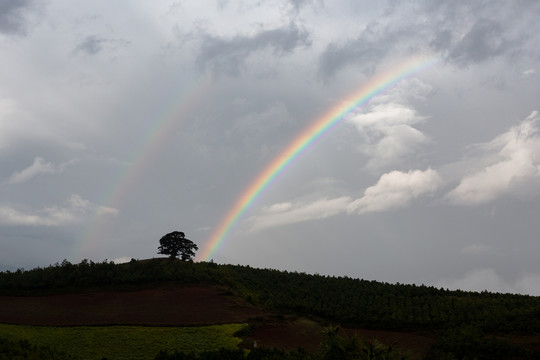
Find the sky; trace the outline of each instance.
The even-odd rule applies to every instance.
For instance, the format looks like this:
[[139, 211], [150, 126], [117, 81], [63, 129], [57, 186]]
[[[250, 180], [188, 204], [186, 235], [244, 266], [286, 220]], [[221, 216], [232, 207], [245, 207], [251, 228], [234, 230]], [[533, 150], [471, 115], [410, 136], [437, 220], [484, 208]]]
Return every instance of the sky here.
[[[0, 270], [30, 269], [63, 261], [124, 261], [156, 257], [160, 237], [178, 229], [199, 246], [198, 259], [222, 263], [458, 289], [540, 295], [540, 26], [540, 2], [534, 0], [450, 1], [270, 0], [138, 1], [0, 0]], [[253, 190], [256, 182], [287, 149], [320, 120], [336, 120], [261, 186]], [[391, 73], [389, 85], [363, 102], [355, 95], [372, 89]], [[252, 196], [240, 212], [237, 207], [245, 196]]]

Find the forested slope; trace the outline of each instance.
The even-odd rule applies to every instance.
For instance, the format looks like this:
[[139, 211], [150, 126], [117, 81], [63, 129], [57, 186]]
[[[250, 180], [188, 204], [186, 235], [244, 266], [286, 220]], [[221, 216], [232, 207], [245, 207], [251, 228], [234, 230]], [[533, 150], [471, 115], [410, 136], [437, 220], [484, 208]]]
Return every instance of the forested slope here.
[[267, 309], [315, 316], [334, 322], [365, 327], [391, 329], [444, 329], [466, 325], [472, 325], [488, 333], [515, 334], [540, 334], [540, 298], [521, 295], [451, 291], [424, 286], [392, 284], [342, 277], [333, 277], [267, 269], [258, 269], [247, 266], [223, 265], [204, 262], [198, 263], [153, 259], [117, 265], [111, 262], [94, 263], [86, 260], [78, 264], [72, 264], [67, 261], [44, 268], [0, 273], [0, 295], [34, 295], [108, 288], [120, 289], [154, 285], [160, 283], [224, 285], [251, 302]]

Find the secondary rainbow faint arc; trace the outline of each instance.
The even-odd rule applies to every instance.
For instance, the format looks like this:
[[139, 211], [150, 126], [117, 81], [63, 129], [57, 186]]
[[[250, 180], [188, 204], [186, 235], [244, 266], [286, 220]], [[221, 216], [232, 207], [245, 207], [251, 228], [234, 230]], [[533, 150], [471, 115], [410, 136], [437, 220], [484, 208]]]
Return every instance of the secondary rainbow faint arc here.
[[[140, 142], [133, 149], [128, 160], [129, 165], [121, 169], [112, 180], [99, 203], [108, 208], [118, 209], [130, 194], [138, 180], [146, 173], [157, 157], [164, 146], [169, 143], [180, 125], [194, 108], [203, 101], [211, 85], [211, 79], [207, 74], [184, 82], [179, 82], [176, 89], [170, 92], [169, 98], [162, 101], [168, 106], [163, 107], [162, 111], [147, 120], [148, 126]], [[106, 225], [106, 218], [97, 213], [80, 237], [74, 250], [74, 256], [80, 257], [85, 255], [95, 247], [102, 237], [101, 232]]]
[[199, 258], [207, 262], [223, 242], [230, 231], [250, 206], [279, 174], [297, 157], [319, 138], [340, 122], [344, 117], [367, 103], [374, 97], [395, 85], [399, 82], [439, 62], [439, 57], [424, 57], [411, 59], [379, 75], [374, 77], [357, 91], [350, 95], [337, 106], [330, 110], [309, 126], [298, 136], [262, 171], [242, 194], [231, 209], [227, 213], [203, 248]]

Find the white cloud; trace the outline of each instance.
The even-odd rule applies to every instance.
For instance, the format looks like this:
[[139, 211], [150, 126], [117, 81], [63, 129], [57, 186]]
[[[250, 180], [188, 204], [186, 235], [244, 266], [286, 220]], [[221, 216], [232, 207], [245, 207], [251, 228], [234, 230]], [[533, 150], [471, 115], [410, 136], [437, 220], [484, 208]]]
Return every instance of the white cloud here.
[[433, 86], [415, 77], [411, 78], [405, 79], [397, 84], [391, 89], [378, 95], [370, 101], [370, 104], [396, 103], [401, 104], [408, 104], [412, 101], [426, 101], [434, 92]]
[[488, 165], [481, 169], [477, 169], [462, 179], [459, 185], [447, 194], [446, 199], [454, 204], [463, 205], [475, 205], [489, 202], [504, 194], [508, 193], [526, 183], [538, 178], [540, 171], [540, 138], [538, 134], [538, 112], [535, 111], [518, 125], [511, 128], [506, 132], [498, 136], [488, 143], [480, 144], [479, 148], [485, 152], [484, 161], [488, 161]]
[[522, 72], [523, 77], [527, 78], [533, 76], [536, 72], [537, 71], [533, 68], [531, 68]]
[[252, 217], [247, 220], [251, 223], [251, 230], [256, 231], [272, 227], [290, 224], [312, 220], [327, 218], [344, 212], [352, 199], [348, 197], [338, 197], [340, 198], [328, 199], [326, 198], [307, 203], [293, 204], [289, 202], [276, 204], [270, 206], [263, 209], [262, 215]]
[[112, 259], [111, 261], [115, 263], [115, 264], [119, 264], [126, 263], [130, 262], [132, 258], [131, 257], [123, 256], [121, 257]]
[[104, 215], [109, 216], [114, 216], [118, 215], [119, 211], [119, 210], [114, 208], [102, 206], [93, 205], [93, 208], [97, 215], [104, 216]]
[[488, 290], [494, 292], [506, 293], [513, 292], [510, 285], [508, 284], [501, 278], [499, 276], [494, 269], [489, 268], [485, 269], [476, 269], [465, 274], [462, 278], [456, 279], [444, 279], [439, 282], [437, 286], [450, 289], [458, 289], [466, 291], [481, 291]]
[[78, 219], [77, 212], [72, 209], [63, 207], [51, 207], [35, 212], [24, 212], [5, 206], [0, 206], [0, 224], [10, 226], [57, 226], [68, 225], [77, 222]]
[[63, 163], [58, 166], [50, 162], [46, 162], [43, 158], [39, 157], [35, 157], [34, 161], [31, 165], [24, 169], [20, 171], [13, 173], [10, 177], [5, 183], [12, 184], [17, 184], [25, 182], [41, 174], [51, 174], [60, 173], [64, 171], [65, 167], [69, 165], [75, 161]]
[[79, 195], [73, 194], [67, 202], [72, 210], [83, 214], [90, 213], [94, 213], [98, 215], [111, 215], [116, 216], [119, 212], [118, 210], [110, 207], [107, 207], [94, 204], [88, 200], [81, 198]]
[[7, 226], [46, 226], [48, 227], [68, 225], [81, 222], [86, 216], [99, 215], [103, 215], [114, 216], [118, 214], [118, 210], [111, 208], [96, 205], [87, 200], [80, 197], [79, 195], [73, 194], [66, 202], [65, 206], [55, 206], [35, 211], [21, 211], [8, 206], [0, 205], [0, 224]]
[[528, 294], [536, 296], [540, 296], [540, 274], [528, 273], [524, 273], [517, 281], [515, 287], [517, 293]]
[[359, 214], [371, 212], [378, 212], [407, 206], [413, 199], [425, 194], [434, 193], [442, 182], [438, 172], [429, 168], [425, 171], [417, 170], [407, 172], [393, 171], [382, 175], [376, 184], [366, 189], [363, 197], [352, 202], [348, 208], [348, 212], [355, 212]]
[[411, 126], [423, 120], [414, 109], [398, 103], [386, 103], [373, 105], [368, 112], [355, 115], [347, 120], [356, 126], [357, 130], [361, 133], [367, 143], [359, 149], [364, 153], [371, 157], [366, 166], [372, 169], [376, 169], [393, 164], [416, 151], [419, 146], [428, 142], [428, 138], [424, 133]]
[[377, 184], [366, 189], [363, 197], [355, 200], [347, 196], [336, 198], [324, 198], [309, 202], [300, 202], [296, 203], [290, 202], [277, 203], [267, 207], [263, 208], [260, 215], [250, 217], [247, 221], [251, 223], [251, 231], [259, 231], [267, 228], [313, 220], [326, 218], [348, 212], [361, 214], [369, 212], [378, 212], [408, 206], [413, 199], [425, 194], [434, 192], [442, 181], [436, 170], [428, 169], [424, 171], [418, 170], [406, 172], [393, 171], [382, 175]]
[[536, 296], [540, 295], [540, 274], [526, 273], [523, 274], [515, 280], [514, 285], [499, 276], [495, 270], [491, 268], [483, 268], [481, 269], [476, 269], [466, 273], [463, 277], [456, 279], [444, 279], [440, 281], [437, 286], [450, 289], [458, 289], [466, 291], [482, 291], [487, 290], [492, 292], [507, 293], [515, 293], [532, 295]]
[[277, 203], [263, 209], [264, 212], [269, 213], [279, 213], [284, 212], [290, 210], [293, 206], [294, 205], [290, 202], [286, 202], [282, 203]]

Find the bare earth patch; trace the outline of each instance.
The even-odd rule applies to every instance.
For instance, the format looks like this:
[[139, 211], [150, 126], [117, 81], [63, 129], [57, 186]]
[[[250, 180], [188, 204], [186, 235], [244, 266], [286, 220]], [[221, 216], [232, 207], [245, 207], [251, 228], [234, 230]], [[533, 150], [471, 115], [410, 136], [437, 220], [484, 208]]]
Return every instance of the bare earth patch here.
[[244, 343], [247, 348], [251, 348], [257, 346], [271, 348], [277, 348], [285, 350], [294, 350], [300, 347], [309, 352], [317, 351], [323, 339], [322, 334], [323, 326], [314, 321], [303, 318], [298, 318], [294, 319], [286, 319], [278, 320], [266, 319], [263, 323], [255, 325], [253, 333], [245, 339]]
[[[294, 350], [300, 347], [309, 352], [313, 352], [318, 351], [323, 340], [322, 332], [324, 328], [319, 322], [300, 317], [294, 319], [272, 320], [268, 319], [262, 324], [256, 325], [252, 334], [244, 340], [244, 346], [250, 348], [254, 346], [270, 347], [274, 347], [287, 350]], [[339, 335], [349, 338], [353, 336], [369, 341], [376, 340], [388, 346], [392, 345], [401, 349], [411, 350], [413, 359], [419, 359], [424, 357], [435, 339], [434, 336], [426, 335], [416, 331], [396, 331], [376, 330], [356, 328], [340, 328]]]
[[205, 286], [192, 286], [188, 287], [157, 288], [123, 292], [111, 291], [64, 294], [33, 297], [22, 297], [0, 296], [0, 322], [17, 324], [65, 326], [70, 325], [102, 325], [115, 324], [138, 325], [200, 325], [247, 322], [249, 318], [263, 315], [262, 311], [217, 287]]

